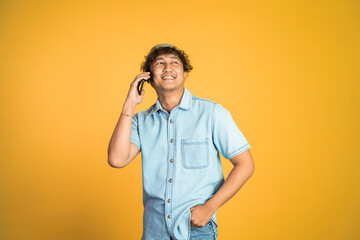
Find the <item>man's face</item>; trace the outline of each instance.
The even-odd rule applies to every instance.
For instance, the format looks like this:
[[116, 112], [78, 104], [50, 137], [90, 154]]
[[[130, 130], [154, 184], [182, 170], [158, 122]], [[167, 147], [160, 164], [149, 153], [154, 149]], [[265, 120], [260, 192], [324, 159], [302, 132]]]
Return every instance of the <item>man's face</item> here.
[[171, 54], [166, 54], [160, 55], [153, 61], [150, 67], [150, 70], [153, 81], [152, 84], [156, 91], [166, 91], [170, 90], [183, 89], [185, 81], [188, 73], [184, 71], [183, 65], [180, 59], [174, 54], [170, 53]]

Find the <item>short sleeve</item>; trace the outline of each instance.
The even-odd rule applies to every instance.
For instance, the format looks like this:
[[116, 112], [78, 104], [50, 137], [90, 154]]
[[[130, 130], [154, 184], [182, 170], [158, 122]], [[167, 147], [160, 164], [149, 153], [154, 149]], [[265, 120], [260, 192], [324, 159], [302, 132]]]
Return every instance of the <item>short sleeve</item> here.
[[140, 140], [139, 136], [138, 119], [138, 113], [137, 113], [133, 115], [132, 124], [131, 133], [131, 137], [130, 142], [131, 142], [137, 146], [140, 151], [141, 149]]
[[243, 152], [251, 147], [242, 133], [237, 126], [232, 117], [229, 111], [227, 110], [219, 104], [216, 104], [214, 108], [213, 115], [213, 129], [212, 127], [213, 132], [212, 137], [213, 135], [213, 141], [217, 149], [226, 159], [230, 159]]

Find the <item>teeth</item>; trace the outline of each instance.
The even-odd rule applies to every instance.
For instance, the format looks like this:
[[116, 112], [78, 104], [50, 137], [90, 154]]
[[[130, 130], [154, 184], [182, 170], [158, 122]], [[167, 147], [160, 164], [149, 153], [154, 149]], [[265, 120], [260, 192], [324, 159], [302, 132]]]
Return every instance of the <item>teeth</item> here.
[[174, 77], [163, 77], [163, 79], [174, 79]]

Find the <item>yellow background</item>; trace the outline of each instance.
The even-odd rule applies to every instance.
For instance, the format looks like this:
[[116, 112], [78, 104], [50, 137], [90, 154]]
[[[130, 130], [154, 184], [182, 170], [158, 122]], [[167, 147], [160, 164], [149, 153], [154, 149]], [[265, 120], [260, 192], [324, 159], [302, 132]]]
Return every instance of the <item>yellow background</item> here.
[[[127, 168], [119, 169], [111, 168], [107, 162], [107, 147], [131, 83], [140, 70], [140, 64], [152, 46], [159, 43], [172, 43], [187, 52], [194, 67], [185, 85], [192, 94], [218, 102], [230, 111], [238, 126], [250, 143], [255, 165], [255, 173], [238, 193], [218, 210], [219, 240], [244, 239], [360, 239], [359, 153], [360, 7], [359, 1], [166, 1], [14, 1], [0, 1], [1, 160], [0, 165], [0, 240], [43, 239], [49, 240], [78, 239], [95, 240], [140, 239], [142, 231], [142, 217], [141, 154]], [[156, 100], [156, 92], [147, 84], [145, 98], [135, 111], [147, 110]], [[222, 157], [225, 177], [230, 172], [232, 164]]]

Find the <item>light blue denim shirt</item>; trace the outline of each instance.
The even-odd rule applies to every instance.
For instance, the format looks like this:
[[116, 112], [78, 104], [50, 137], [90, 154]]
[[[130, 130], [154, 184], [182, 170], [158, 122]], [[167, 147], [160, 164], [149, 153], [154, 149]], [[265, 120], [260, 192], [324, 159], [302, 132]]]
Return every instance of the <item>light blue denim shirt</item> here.
[[[142, 240], [169, 240], [170, 236], [178, 240], [189, 240], [191, 231], [190, 220], [191, 215], [190, 208], [196, 205], [206, 203], [208, 199], [212, 197], [222, 185], [224, 181], [219, 151], [225, 159], [230, 159], [251, 147], [235, 123], [230, 113], [223, 107], [215, 102], [192, 95], [185, 87], [184, 92], [179, 105], [172, 109], [170, 114], [163, 109], [159, 100], [146, 111], [140, 111], [135, 114], [132, 122], [131, 141], [140, 149], [142, 156], [143, 201], [144, 207]], [[211, 219], [216, 225], [216, 211]]]

